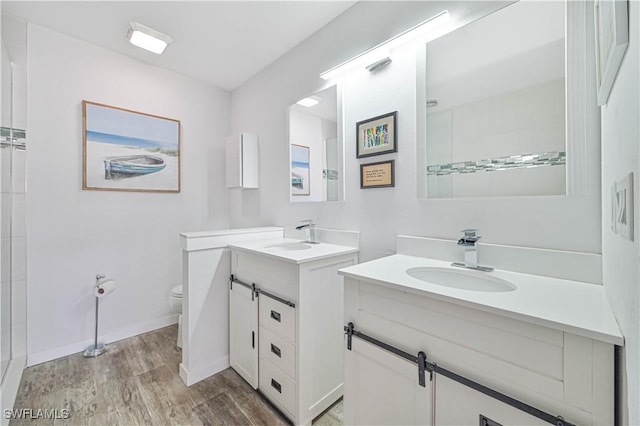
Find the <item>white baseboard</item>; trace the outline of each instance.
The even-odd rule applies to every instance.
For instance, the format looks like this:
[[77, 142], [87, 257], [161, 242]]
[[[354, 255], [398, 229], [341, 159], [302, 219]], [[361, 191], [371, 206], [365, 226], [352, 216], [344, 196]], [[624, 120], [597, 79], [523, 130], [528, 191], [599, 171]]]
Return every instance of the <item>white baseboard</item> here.
[[[26, 356], [20, 356], [22, 357], [15, 358], [10, 361], [1, 385], [1, 401], [2, 407], [1, 420], [0, 424], [4, 426], [9, 424], [9, 419], [4, 414], [4, 409], [13, 409], [17, 393], [19, 389], [21, 379], [23, 371], [26, 365]], [[20, 408], [31, 408], [29, 407], [17, 407]]]
[[[178, 323], [178, 317], [176, 313], [168, 316], [136, 324], [109, 334], [99, 336], [99, 342], [103, 342], [107, 344], [148, 332], [174, 324]], [[94, 342], [93, 338], [81, 341], [33, 354], [28, 354], [27, 359], [27, 366], [31, 366], [73, 354], [82, 351]]]
[[229, 367], [229, 356], [225, 356], [225, 357], [191, 371], [187, 370], [181, 362], [180, 366], [180, 370], [179, 374], [186, 386], [190, 386], [215, 374]]

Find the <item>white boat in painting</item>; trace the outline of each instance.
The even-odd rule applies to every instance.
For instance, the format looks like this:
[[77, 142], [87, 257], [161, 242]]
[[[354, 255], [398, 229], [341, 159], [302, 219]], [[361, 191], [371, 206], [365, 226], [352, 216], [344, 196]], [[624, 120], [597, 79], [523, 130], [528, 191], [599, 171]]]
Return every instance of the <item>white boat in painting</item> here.
[[104, 159], [105, 171], [105, 179], [110, 179], [120, 177], [132, 177], [137, 175], [141, 175], [158, 172], [166, 167], [165, 161], [161, 157], [152, 155], [129, 155], [131, 156], [111, 157]]

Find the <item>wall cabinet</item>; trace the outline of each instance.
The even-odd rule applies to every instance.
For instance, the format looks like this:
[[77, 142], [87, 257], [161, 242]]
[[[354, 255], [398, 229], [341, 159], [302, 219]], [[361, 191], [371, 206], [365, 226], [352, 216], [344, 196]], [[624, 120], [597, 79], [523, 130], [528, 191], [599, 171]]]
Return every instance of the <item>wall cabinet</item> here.
[[258, 164], [258, 146], [257, 135], [243, 132], [226, 138], [226, 187], [237, 189], [254, 189], [258, 188], [259, 173]]
[[[311, 424], [312, 420], [339, 399], [343, 393], [344, 350], [343, 345], [343, 278], [337, 274], [337, 270], [357, 263], [357, 253], [341, 254], [301, 263], [280, 260], [273, 257], [235, 249], [232, 245], [232, 273], [234, 278], [245, 283], [255, 284], [259, 295], [252, 300], [248, 288], [232, 282], [230, 328], [232, 347], [230, 355], [231, 366], [255, 388], [268, 398], [277, 408], [295, 424]], [[256, 348], [252, 348], [250, 337], [254, 331], [257, 335]]]

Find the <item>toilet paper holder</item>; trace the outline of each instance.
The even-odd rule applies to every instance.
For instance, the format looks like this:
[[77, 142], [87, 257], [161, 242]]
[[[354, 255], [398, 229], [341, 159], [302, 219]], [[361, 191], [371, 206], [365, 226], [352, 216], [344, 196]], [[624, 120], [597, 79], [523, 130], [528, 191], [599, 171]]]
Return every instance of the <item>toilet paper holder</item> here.
[[105, 274], [96, 274], [96, 282], [94, 291], [95, 301], [95, 329], [94, 344], [88, 346], [85, 350], [83, 354], [85, 358], [96, 357], [106, 352], [107, 348], [106, 344], [102, 343], [98, 343], [99, 306], [99, 299], [114, 291], [115, 289], [115, 280], [106, 279]]

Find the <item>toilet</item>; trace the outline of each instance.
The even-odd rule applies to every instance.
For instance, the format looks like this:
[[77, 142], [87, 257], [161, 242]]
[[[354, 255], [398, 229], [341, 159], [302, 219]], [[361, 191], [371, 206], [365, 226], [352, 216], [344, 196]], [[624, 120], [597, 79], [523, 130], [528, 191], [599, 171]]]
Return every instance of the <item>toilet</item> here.
[[182, 284], [172, 288], [169, 298], [169, 305], [173, 312], [178, 314], [178, 330], [177, 341], [176, 343], [177, 347], [182, 348], [182, 300], [183, 288]]

